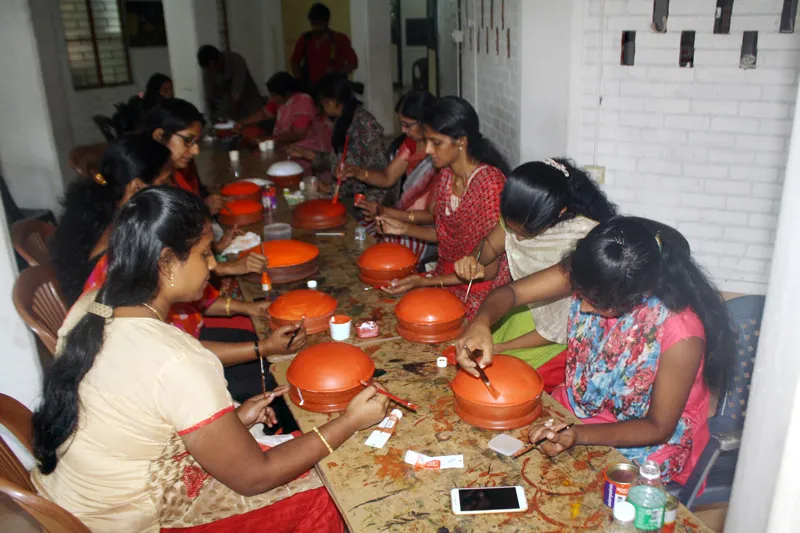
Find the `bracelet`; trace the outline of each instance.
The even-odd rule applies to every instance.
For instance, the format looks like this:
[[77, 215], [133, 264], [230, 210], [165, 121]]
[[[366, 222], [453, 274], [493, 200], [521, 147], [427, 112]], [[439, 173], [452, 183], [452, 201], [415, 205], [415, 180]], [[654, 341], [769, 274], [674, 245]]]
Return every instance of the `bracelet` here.
[[313, 431], [317, 434], [329, 451], [329, 454], [333, 454], [334, 450], [333, 449], [325, 438], [321, 433], [315, 425], [314, 427], [312, 427]]
[[413, 211], [409, 211], [408, 214], [408, 222], [413, 224], [415, 220], [415, 217]]
[[226, 313], [228, 317], [231, 317], [231, 302], [232, 298], [230, 297], [229, 296], [226, 300]]
[[364, 173], [364, 177], [362, 180], [363, 182], [367, 182], [369, 177], [369, 171], [366, 169], [364, 169], [365, 175]]
[[254, 349], [257, 360], [261, 358], [261, 355], [259, 349], [259, 342], [258, 340], [254, 340]]

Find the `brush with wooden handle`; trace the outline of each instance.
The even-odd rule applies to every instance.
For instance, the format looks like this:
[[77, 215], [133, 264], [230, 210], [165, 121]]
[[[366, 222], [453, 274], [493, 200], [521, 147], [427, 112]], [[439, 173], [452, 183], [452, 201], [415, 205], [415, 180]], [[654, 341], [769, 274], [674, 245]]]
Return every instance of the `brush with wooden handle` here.
[[470, 359], [475, 363], [477, 372], [479, 373], [480, 378], [488, 390], [491, 395], [494, 399], [498, 399], [500, 395], [499, 391], [493, 386], [485, 372], [480, 366], [478, 361], [479, 357], [482, 357], [482, 350], [477, 350], [474, 352], [470, 352], [466, 345], [465, 348], [469, 354]]

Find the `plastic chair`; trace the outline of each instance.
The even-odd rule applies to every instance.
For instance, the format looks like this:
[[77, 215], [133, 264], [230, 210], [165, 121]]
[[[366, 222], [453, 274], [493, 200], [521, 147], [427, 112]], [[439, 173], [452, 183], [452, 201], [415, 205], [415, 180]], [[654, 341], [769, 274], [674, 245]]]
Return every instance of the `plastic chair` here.
[[[32, 454], [32, 434], [31, 421], [32, 413], [28, 408], [10, 396], [0, 393], [0, 425], [4, 426]], [[36, 491], [31, 482], [29, 473], [5, 441], [0, 437], [0, 476], [10, 481], [21, 488], [34, 492]]]
[[[752, 295], [731, 299], [727, 304], [731, 318], [738, 332], [737, 347], [733, 372], [725, 394], [721, 397], [715, 415], [708, 420], [711, 438], [684, 487], [678, 490], [670, 490], [687, 508], [729, 501], [749, 396], [751, 379], [756, 355], [765, 300], [764, 296]], [[697, 493], [705, 481], [706, 485], [704, 492], [699, 497]]]
[[17, 253], [26, 260], [29, 266], [45, 265], [47, 266], [51, 265], [51, 261], [47, 244], [48, 240], [56, 230], [56, 226], [40, 220], [32, 219], [28, 219], [15, 222], [11, 228], [11, 236], [13, 245]]
[[102, 115], [94, 115], [92, 118], [95, 123], [98, 127], [106, 140], [110, 142], [114, 140], [118, 137], [118, 132], [114, 125], [113, 121], [109, 117]]
[[73, 515], [58, 505], [40, 496], [33, 491], [22, 489], [0, 475], [0, 491], [8, 496], [37, 522], [46, 533], [90, 533], [89, 529]]
[[28, 326], [39, 338], [51, 354], [55, 354], [57, 339], [57, 333], [67, 315], [67, 309], [54, 272], [51, 268], [44, 266], [33, 266], [24, 270], [19, 276], [15, 282], [13, 290], [13, 299], [17, 312]]

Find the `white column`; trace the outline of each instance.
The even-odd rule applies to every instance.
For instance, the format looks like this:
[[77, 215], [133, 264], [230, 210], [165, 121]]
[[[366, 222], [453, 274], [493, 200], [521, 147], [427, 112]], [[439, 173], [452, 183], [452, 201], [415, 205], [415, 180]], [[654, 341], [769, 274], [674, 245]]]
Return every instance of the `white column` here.
[[278, 0], [238, 0], [227, 3], [229, 38], [231, 49], [243, 56], [258, 87], [262, 94], [266, 94], [265, 82], [277, 71], [285, 69], [285, 58], [282, 31], [281, 4]]
[[796, 333], [800, 319], [800, 241], [795, 234], [800, 224], [800, 112], [795, 108], [794, 124], [782, 198], [777, 235], [760, 338], [733, 492], [726, 522], [726, 533], [747, 533], [765, 531], [778, 533], [797, 531], [800, 518], [800, 462], [797, 455], [800, 444], [800, 358], [798, 354]]
[[392, 74], [391, 13], [389, 1], [351, 0], [350, 10], [351, 18], [351, 40], [359, 61], [359, 66], [355, 73], [354, 79], [365, 84], [366, 89], [364, 97], [366, 107], [376, 118], [385, 129], [388, 135], [393, 129], [393, 111], [394, 107], [392, 87]]

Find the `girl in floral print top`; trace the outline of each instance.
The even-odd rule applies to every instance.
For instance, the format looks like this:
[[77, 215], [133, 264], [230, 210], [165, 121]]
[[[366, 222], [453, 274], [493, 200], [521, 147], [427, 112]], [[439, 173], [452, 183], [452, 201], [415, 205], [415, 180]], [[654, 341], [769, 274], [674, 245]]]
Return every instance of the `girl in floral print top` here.
[[[616, 217], [599, 225], [578, 244], [574, 253], [562, 263], [511, 284], [490, 296], [458, 344], [471, 350], [489, 347], [480, 363], [483, 367], [492, 361], [492, 340], [486, 324], [510, 303], [525, 304], [573, 293], [568, 328], [566, 383], [552, 395], [584, 422], [561, 433], [540, 423], [533, 426], [528, 436], [533, 443], [542, 438], [548, 439], [539, 449], [551, 457], [576, 445], [615, 445], [630, 461], [654, 460], [664, 465], [663, 480], [685, 484], [708, 441], [709, 392], [725, 388], [735, 343], [727, 311], [721, 296], [692, 259], [687, 241], [675, 229], [652, 221], [631, 217]], [[462, 347], [458, 362], [471, 373], [477, 373]]]

